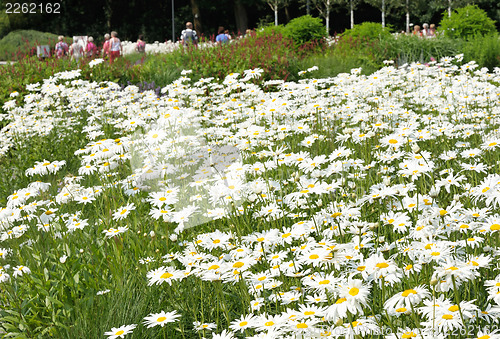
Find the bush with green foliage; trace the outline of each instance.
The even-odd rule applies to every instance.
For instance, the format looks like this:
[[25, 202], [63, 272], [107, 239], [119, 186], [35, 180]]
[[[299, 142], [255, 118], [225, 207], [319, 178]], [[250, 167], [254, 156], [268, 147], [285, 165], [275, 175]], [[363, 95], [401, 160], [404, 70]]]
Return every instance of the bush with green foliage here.
[[256, 31], [256, 35], [257, 37], [266, 36], [277, 34], [285, 35], [284, 34], [285, 30], [285, 26], [281, 25], [275, 26], [277, 25], [272, 24], [268, 24], [266, 25], [260, 26]]
[[355, 26], [351, 29], [346, 30], [345, 32], [340, 35], [343, 37], [348, 37], [356, 39], [367, 39], [372, 40], [382, 38], [391, 37], [391, 29], [388, 27], [382, 27], [381, 23], [371, 22], [364, 22]]
[[[23, 58], [26, 56], [36, 55], [36, 45], [50, 45], [52, 49], [58, 41], [58, 35], [50, 33], [41, 32], [33, 30], [17, 30], [11, 32], [0, 40], [0, 60], [18, 60]], [[68, 37], [65, 40], [68, 44], [72, 44], [72, 39]]]
[[295, 43], [300, 45], [310, 41], [319, 41], [323, 40], [326, 35], [326, 29], [322, 22], [321, 18], [316, 18], [309, 15], [305, 15], [292, 20], [285, 26], [284, 35], [292, 39]]
[[487, 16], [487, 13], [476, 5], [470, 5], [465, 7], [456, 9], [448, 18], [447, 12], [443, 13], [444, 17], [440, 24], [440, 31], [444, 32], [445, 36], [452, 38], [468, 39], [476, 36], [477, 35], [485, 35], [492, 34], [497, 32], [494, 21]]

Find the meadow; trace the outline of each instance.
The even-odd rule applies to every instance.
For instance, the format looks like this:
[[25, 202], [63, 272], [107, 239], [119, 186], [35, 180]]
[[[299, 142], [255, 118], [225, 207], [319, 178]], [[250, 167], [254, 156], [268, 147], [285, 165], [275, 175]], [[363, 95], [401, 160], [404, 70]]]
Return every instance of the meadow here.
[[[64, 71], [25, 86], [22, 92], [12, 92], [4, 103], [0, 134], [0, 261], [0, 324], [6, 338], [373, 338], [500, 338], [500, 278], [498, 261], [500, 241], [500, 179], [499, 172], [500, 69], [489, 70], [458, 55], [426, 63], [412, 63], [396, 68], [390, 63], [366, 76], [359, 67], [333, 77], [315, 78], [316, 66], [295, 74], [297, 81], [267, 79], [264, 69], [254, 68], [225, 76], [219, 81], [184, 69], [178, 78], [158, 91], [83, 78], [84, 70]], [[88, 66], [92, 73], [107, 72], [106, 64], [94, 59]]]

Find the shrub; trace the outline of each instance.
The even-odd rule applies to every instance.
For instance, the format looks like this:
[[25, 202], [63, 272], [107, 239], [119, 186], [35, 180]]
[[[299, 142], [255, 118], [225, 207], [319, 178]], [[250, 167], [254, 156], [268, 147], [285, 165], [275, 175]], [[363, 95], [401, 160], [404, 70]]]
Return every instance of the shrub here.
[[496, 33], [495, 22], [487, 16], [486, 12], [478, 7], [477, 5], [469, 5], [455, 10], [449, 18], [446, 12], [444, 13], [444, 17], [440, 24], [440, 30], [444, 32], [445, 36], [453, 38], [458, 38], [467, 39], [479, 35], [486, 35]]
[[470, 61], [474, 60], [482, 67], [487, 67], [492, 72], [494, 67], [500, 67], [500, 38], [498, 34], [492, 34], [471, 39], [464, 44], [463, 52], [465, 61]]
[[370, 22], [364, 22], [364, 23], [356, 25], [351, 29], [346, 30], [341, 36], [344, 37], [350, 37], [356, 39], [367, 39], [372, 40], [381, 38], [390, 37], [391, 35], [391, 29], [387, 27], [384, 28], [380, 23]]
[[259, 37], [273, 35], [279, 34], [284, 35], [285, 27], [286, 26], [280, 25], [276, 26], [273, 24], [268, 24], [266, 25], [260, 26], [256, 31], [256, 36]]
[[326, 35], [326, 29], [322, 22], [320, 18], [315, 18], [309, 15], [305, 15], [292, 20], [285, 26], [284, 35], [292, 39], [296, 44], [300, 45], [313, 40], [319, 41], [323, 39]]
[[[36, 55], [36, 45], [50, 45], [52, 49], [58, 40], [58, 36], [56, 34], [40, 32], [33, 30], [17, 30], [9, 33], [4, 38], [0, 40], [0, 60], [19, 60], [26, 56]], [[70, 45], [72, 42], [72, 38], [66, 38], [66, 42]]]

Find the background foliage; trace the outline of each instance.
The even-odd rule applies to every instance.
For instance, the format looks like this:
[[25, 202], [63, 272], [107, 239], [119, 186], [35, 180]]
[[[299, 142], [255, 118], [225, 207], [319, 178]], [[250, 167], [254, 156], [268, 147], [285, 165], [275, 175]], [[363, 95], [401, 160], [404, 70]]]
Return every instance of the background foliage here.
[[[0, 38], [12, 30], [31, 29], [70, 36], [77, 35], [91, 35], [100, 43], [104, 34], [116, 29], [122, 39], [136, 41], [138, 34], [143, 34], [148, 42], [172, 40], [172, 1], [152, 2], [144, 0], [116, 1], [110, 0], [67, 0], [61, 1], [61, 14], [5, 14], [7, 0], [0, 0]], [[174, 16], [175, 36], [177, 40], [186, 21], [193, 21], [198, 31], [207, 37], [216, 33], [218, 26], [222, 25], [236, 34], [242, 33], [248, 28], [252, 29], [263, 23], [274, 23], [274, 16], [265, 0], [196, 0], [184, 1], [174, 0]], [[410, 0], [410, 21], [416, 25], [425, 22], [438, 24], [448, 6], [448, 0]], [[279, 24], [286, 24], [294, 18], [307, 14], [320, 18], [319, 13], [312, 0], [287, 0], [282, 2], [278, 12]], [[330, 22], [330, 34], [340, 33], [350, 26], [349, 1], [331, 1]], [[386, 22], [393, 26], [395, 30], [405, 29], [405, 7], [400, 0], [386, 0]], [[500, 2], [493, 0], [452, 0], [452, 9], [474, 3], [486, 11], [489, 17], [496, 21], [497, 28], [500, 28]], [[381, 17], [378, 1], [359, 1], [354, 14], [354, 22], [359, 23]], [[42, 0], [31, 0], [35, 3], [46, 3]]]

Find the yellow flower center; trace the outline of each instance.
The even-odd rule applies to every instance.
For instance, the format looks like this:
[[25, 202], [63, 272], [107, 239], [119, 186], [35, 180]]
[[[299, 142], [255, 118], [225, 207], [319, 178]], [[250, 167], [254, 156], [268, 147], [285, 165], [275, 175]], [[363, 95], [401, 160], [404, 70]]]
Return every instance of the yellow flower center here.
[[500, 224], [494, 224], [490, 226], [490, 230], [492, 231], [496, 231], [500, 230]]
[[359, 289], [355, 287], [354, 287], [349, 290], [349, 294], [352, 296], [356, 296], [359, 292]]
[[162, 322], [166, 320], [168, 318], [164, 317], [159, 317], [157, 320], [157, 322]]
[[409, 290], [404, 290], [406, 291], [402, 292], [402, 296], [404, 297], [408, 297], [411, 294], [417, 294], [417, 292], [416, 291], [412, 289], [407, 289]]
[[377, 263], [376, 266], [378, 268], [385, 268], [389, 267], [389, 264], [388, 264], [384, 262], [382, 263]]
[[174, 275], [168, 272], [166, 272], [164, 273], [159, 277], [162, 279], [167, 279], [173, 276]]

